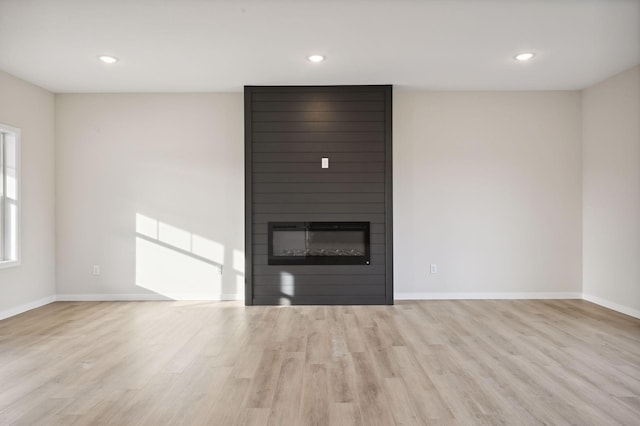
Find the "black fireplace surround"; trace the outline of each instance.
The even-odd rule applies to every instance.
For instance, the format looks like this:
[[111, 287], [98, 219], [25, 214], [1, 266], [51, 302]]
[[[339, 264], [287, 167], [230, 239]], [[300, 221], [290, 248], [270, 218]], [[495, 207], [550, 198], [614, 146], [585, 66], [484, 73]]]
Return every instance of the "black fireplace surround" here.
[[245, 305], [366, 305], [393, 304], [392, 85], [359, 85], [355, 86], [245, 86], [244, 98], [245, 118]]
[[370, 222], [268, 222], [268, 265], [370, 265]]

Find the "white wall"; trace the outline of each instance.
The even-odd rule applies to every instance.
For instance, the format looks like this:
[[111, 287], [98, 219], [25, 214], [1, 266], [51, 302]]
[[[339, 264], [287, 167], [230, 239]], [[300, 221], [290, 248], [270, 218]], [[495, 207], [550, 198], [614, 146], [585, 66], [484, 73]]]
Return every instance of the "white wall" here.
[[583, 91], [584, 184], [583, 270], [585, 298], [640, 318], [640, 65]]
[[[398, 93], [394, 100], [395, 293], [397, 297], [484, 296], [493, 292], [496, 296], [545, 297], [578, 296], [581, 291], [581, 186], [580, 95], [576, 92], [506, 93]], [[243, 115], [241, 94], [163, 95], [102, 95], [57, 95], [57, 158], [58, 292], [62, 299], [163, 297], [182, 298], [232, 297], [243, 292]], [[206, 257], [224, 265], [221, 278]], [[427, 274], [429, 262], [439, 264], [439, 274]], [[101, 266], [101, 276], [92, 276], [92, 264]], [[195, 246], [190, 246], [191, 234], [195, 235]]]
[[[394, 269], [396, 298], [490, 297], [492, 292], [498, 297], [579, 297], [581, 290], [581, 142], [580, 92], [434, 92], [410, 93], [396, 92], [394, 102]], [[439, 274], [429, 274], [430, 263], [438, 264]]]
[[21, 248], [21, 265], [0, 270], [0, 319], [52, 301], [55, 294], [55, 269], [54, 172], [54, 95], [38, 87], [0, 71], [0, 122], [16, 127], [21, 128], [21, 176], [22, 180], [21, 195], [22, 199], [21, 226], [22, 237]]
[[[394, 106], [395, 297], [509, 297], [576, 296], [583, 290], [589, 299], [637, 315], [640, 310], [640, 221], [640, 86], [639, 66], [584, 91], [582, 98], [579, 92], [395, 92]], [[241, 94], [187, 94], [57, 95], [53, 94], [0, 72], [0, 121], [22, 129], [23, 224], [22, 267], [0, 270], [0, 315], [8, 315], [53, 299], [55, 280], [60, 298], [230, 298], [243, 294], [243, 115]], [[429, 263], [438, 263], [439, 274], [428, 274]], [[100, 265], [101, 275], [92, 276], [92, 265]], [[584, 133], [584, 165], [581, 139]]]
[[[56, 95], [57, 127], [57, 288], [61, 299], [141, 298], [210, 299], [236, 297], [244, 292], [243, 260], [244, 224], [243, 94], [100, 94], [76, 95]], [[100, 265], [101, 275], [93, 276], [93, 265]], [[223, 265], [221, 276], [217, 265]]]

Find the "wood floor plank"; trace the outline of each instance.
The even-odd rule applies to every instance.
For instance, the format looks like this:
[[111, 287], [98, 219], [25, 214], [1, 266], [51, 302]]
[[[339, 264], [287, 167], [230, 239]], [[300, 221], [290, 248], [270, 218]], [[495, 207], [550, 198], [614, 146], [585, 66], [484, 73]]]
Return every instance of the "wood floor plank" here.
[[384, 397], [383, 392], [384, 384], [382, 378], [377, 372], [373, 362], [367, 352], [353, 353], [356, 376], [356, 384], [359, 404], [364, 423], [368, 425], [387, 425], [395, 423], [390, 412], [390, 408]]
[[238, 425], [245, 426], [267, 426], [269, 418], [271, 412], [271, 408], [247, 408], [241, 411], [241, 419]]
[[454, 418], [452, 413], [435, 386], [422, 367], [416, 358], [414, 353], [406, 347], [394, 347], [392, 351], [396, 364], [400, 366], [400, 375], [409, 390], [408, 394], [413, 408], [423, 424], [427, 424], [439, 419], [453, 422]]
[[401, 425], [418, 425], [423, 424], [416, 413], [407, 388], [403, 379], [395, 377], [397, 378], [384, 378], [384, 393], [388, 402], [390, 411], [396, 424]]
[[353, 403], [357, 397], [356, 392], [355, 371], [351, 354], [338, 358], [328, 364], [328, 379], [330, 394], [330, 402], [335, 403]]
[[276, 423], [279, 424], [292, 424], [316, 426], [317, 425], [326, 425], [329, 421], [329, 394], [327, 382], [327, 370], [325, 365], [321, 364], [309, 364], [305, 370], [303, 396], [298, 418], [298, 421], [293, 423]]
[[329, 322], [324, 319], [315, 319], [311, 322], [307, 339], [306, 358], [307, 363], [312, 364], [321, 364], [329, 362], [331, 359], [331, 345], [330, 334], [328, 328]]
[[206, 418], [194, 419], [185, 418], [180, 424], [188, 424], [192, 423], [199, 424], [214, 424], [235, 425], [241, 423], [243, 413], [242, 404], [247, 397], [250, 390], [251, 381], [247, 379], [231, 378], [226, 381], [219, 398], [215, 399], [211, 410]]
[[273, 402], [268, 424], [275, 425], [296, 424], [298, 417], [298, 411], [300, 407], [305, 362], [303, 353], [288, 353], [283, 362], [274, 395]]
[[350, 403], [332, 403], [329, 407], [329, 424], [337, 426], [361, 426], [363, 425], [359, 409], [356, 404]]
[[271, 405], [277, 384], [282, 363], [284, 357], [284, 353], [268, 350], [263, 353], [259, 366], [251, 384], [251, 387], [247, 407], [254, 408], [260, 408], [271, 407]]
[[58, 302], [0, 321], [0, 424], [95, 425], [223, 424], [228, 425], [398, 425], [402, 424], [637, 425], [640, 418], [640, 321], [581, 300], [470, 300], [466, 301], [402, 301], [394, 306], [244, 306], [239, 302]]

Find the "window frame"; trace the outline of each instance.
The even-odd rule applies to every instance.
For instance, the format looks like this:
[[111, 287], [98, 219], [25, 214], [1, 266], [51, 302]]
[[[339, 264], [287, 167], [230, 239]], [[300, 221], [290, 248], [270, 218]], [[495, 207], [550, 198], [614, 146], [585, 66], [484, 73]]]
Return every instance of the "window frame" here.
[[[16, 168], [15, 172], [16, 186], [16, 202], [15, 200], [16, 212], [15, 234], [16, 242], [16, 258], [9, 260], [2, 260], [3, 252], [7, 243], [5, 239], [4, 229], [0, 230], [0, 265], [0, 269], [18, 266], [21, 264], [21, 182], [21, 129], [16, 127], [0, 123], [0, 148], [3, 152], [0, 153], [0, 157], [4, 157], [6, 150], [4, 146], [4, 134], [12, 134], [15, 139], [15, 160]], [[0, 199], [0, 227], [4, 228], [5, 222], [4, 216], [6, 213], [5, 199]], [[1, 177], [0, 182], [3, 186], [1, 193], [3, 194], [6, 189], [6, 173], [4, 164], [0, 161], [0, 173]]]

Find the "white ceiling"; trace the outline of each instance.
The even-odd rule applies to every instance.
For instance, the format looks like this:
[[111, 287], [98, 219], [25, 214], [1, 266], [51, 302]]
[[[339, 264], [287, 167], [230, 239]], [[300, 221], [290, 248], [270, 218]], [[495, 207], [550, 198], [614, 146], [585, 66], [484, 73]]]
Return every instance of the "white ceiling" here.
[[[0, 0], [0, 69], [55, 92], [163, 92], [240, 91], [244, 85], [347, 84], [393, 84], [402, 89], [460, 90], [532, 90], [581, 89], [640, 63], [640, 0], [298, 0], [264, 1], [165, 0]], [[521, 51], [534, 51], [538, 55], [530, 63], [517, 63], [512, 56]], [[121, 61], [111, 67], [96, 60], [101, 53], [117, 56]], [[327, 55], [327, 61], [314, 65], [304, 58], [313, 52]]]

